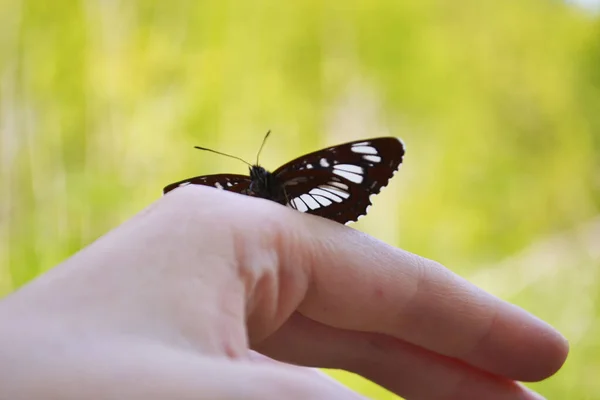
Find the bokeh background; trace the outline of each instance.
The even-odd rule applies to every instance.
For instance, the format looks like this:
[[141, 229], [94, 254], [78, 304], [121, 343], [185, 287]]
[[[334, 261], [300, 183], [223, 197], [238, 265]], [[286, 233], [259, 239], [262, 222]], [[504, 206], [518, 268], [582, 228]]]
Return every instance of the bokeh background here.
[[[555, 0], [483, 1], [344, 0], [279, 2], [268, 0], [238, 1], [0, 0], [0, 296], [5, 295], [80, 249], [160, 197], [163, 185], [194, 175], [222, 172], [246, 173], [243, 163], [192, 149], [195, 144], [210, 147], [252, 160], [266, 130], [273, 130], [260, 162], [271, 169], [305, 152], [355, 139], [385, 135], [401, 136], [408, 147], [404, 165], [386, 190], [376, 198], [368, 216], [353, 226], [387, 242], [439, 261], [492, 293], [525, 308], [554, 325], [570, 339], [571, 352], [565, 367], [549, 380], [529, 385], [550, 399], [600, 399], [599, 267], [600, 263], [600, 20], [593, 0], [586, 5]], [[333, 371], [334, 377], [374, 399], [394, 399], [393, 395], [354, 375]]]

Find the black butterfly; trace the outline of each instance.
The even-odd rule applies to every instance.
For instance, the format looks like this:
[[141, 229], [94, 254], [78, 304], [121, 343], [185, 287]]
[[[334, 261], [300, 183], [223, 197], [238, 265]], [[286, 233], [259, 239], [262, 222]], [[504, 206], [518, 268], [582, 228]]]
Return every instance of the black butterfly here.
[[[370, 196], [379, 193], [398, 169], [405, 153], [404, 146], [399, 139], [392, 137], [382, 137], [355, 141], [323, 149], [300, 157], [285, 164], [272, 173], [258, 165], [258, 161], [253, 165], [241, 160], [249, 165], [249, 176], [234, 174], [220, 174], [194, 177], [170, 184], [163, 189], [164, 194], [174, 189], [190, 184], [204, 185], [252, 196], [271, 200], [283, 205], [288, 205], [299, 211], [320, 216], [344, 224], [353, 221], [366, 214], [367, 208], [371, 205]], [[235, 158], [240, 158], [200, 147], [195, 147]], [[263, 139], [262, 148], [270, 132]]]

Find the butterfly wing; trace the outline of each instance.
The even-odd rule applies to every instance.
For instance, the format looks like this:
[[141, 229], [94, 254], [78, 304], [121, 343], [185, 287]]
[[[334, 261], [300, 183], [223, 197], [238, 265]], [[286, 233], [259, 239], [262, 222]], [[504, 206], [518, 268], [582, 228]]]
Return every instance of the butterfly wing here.
[[385, 187], [402, 162], [405, 151], [401, 141], [393, 136], [355, 141], [317, 151], [298, 158], [278, 168], [274, 173], [277, 179], [283, 186], [290, 205], [300, 211], [330, 219], [343, 224], [353, 221], [366, 214], [367, 208], [371, 205], [370, 196], [377, 194]]
[[164, 194], [179, 187], [185, 186], [191, 184], [209, 186], [224, 190], [245, 194], [249, 187], [251, 181], [249, 176], [234, 174], [217, 174], [213, 175], [200, 176], [187, 179], [167, 185], [163, 190]]

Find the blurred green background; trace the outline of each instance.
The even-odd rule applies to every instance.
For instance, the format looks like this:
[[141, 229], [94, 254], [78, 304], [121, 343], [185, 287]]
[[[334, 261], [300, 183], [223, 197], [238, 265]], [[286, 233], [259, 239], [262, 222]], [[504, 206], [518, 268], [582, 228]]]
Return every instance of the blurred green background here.
[[[4, 295], [53, 266], [159, 198], [164, 184], [195, 175], [222, 172], [247, 172], [243, 163], [192, 149], [194, 145], [207, 146], [252, 160], [266, 130], [273, 130], [260, 162], [271, 169], [305, 152], [355, 139], [389, 134], [402, 137], [408, 149], [404, 165], [387, 189], [377, 197], [368, 217], [353, 226], [387, 242], [441, 262], [492, 293], [517, 304], [556, 326], [570, 340], [571, 352], [564, 369], [547, 381], [529, 385], [551, 399], [600, 399], [600, 275], [600, 21], [594, 11], [557, 0], [479, 1], [336, 0], [332, 1], [164, 1], [72, 0], [36, 1], [0, 0], [0, 295]], [[334, 372], [343, 382], [375, 399], [397, 398], [352, 374]]]

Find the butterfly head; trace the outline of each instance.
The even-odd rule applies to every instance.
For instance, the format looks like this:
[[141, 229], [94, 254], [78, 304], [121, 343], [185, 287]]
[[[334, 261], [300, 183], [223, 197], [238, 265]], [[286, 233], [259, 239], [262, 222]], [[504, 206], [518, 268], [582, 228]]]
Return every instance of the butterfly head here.
[[271, 200], [279, 203], [283, 203], [285, 198], [283, 192], [283, 188], [278, 182], [275, 176], [264, 168], [258, 165], [252, 165], [249, 172], [250, 178], [249, 193], [254, 196]]
[[268, 175], [270, 174], [266, 169], [258, 165], [252, 165], [249, 169], [249, 174], [252, 181], [253, 182], [261, 182], [266, 180]]

